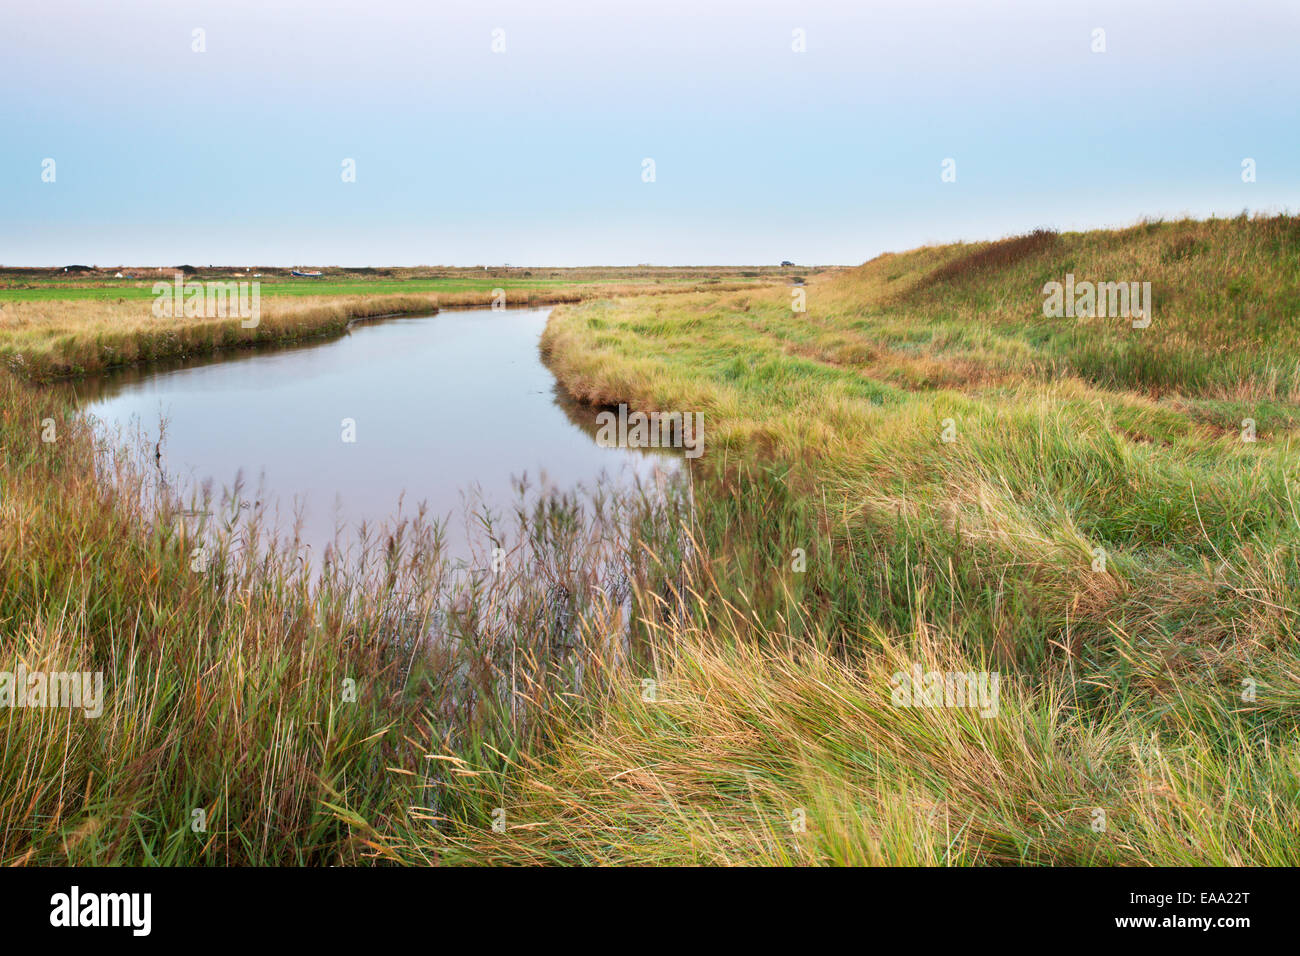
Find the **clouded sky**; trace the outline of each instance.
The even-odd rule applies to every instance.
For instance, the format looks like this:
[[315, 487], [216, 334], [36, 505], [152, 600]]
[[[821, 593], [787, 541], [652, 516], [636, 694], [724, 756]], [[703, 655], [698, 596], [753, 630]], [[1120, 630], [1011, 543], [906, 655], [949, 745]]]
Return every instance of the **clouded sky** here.
[[[1140, 218], [1296, 209], [1300, 172], [1300, 4], [1294, 0], [1069, 2], [788, 2], [707, 0], [631, 3], [221, 0], [217, 2], [45, 0], [8, 6], [0, 26], [0, 264], [626, 264], [853, 263], [927, 242], [997, 237], [1046, 225], [1062, 229], [1129, 224]], [[1246, 158], [1255, 160], [1256, 182], [1241, 181]], [[941, 181], [945, 159], [954, 160], [955, 182]], [[645, 159], [654, 160], [654, 182], [642, 179]], [[355, 182], [344, 182], [345, 159], [355, 163]]]

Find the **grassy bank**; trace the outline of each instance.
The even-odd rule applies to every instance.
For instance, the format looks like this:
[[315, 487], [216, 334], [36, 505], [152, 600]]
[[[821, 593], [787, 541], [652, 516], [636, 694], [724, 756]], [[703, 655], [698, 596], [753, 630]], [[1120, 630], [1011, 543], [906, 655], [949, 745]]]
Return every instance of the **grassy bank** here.
[[[1300, 810], [1300, 654], [1295, 636], [1300, 597], [1300, 519], [1294, 438], [1300, 414], [1300, 350], [1295, 329], [1300, 222], [1286, 218], [1147, 224], [1123, 231], [1039, 236], [891, 255], [809, 286], [806, 313], [791, 311], [791, 289], [586, 304], [555, 312], [544, 339], [556, 373], [573, 393], [595, 402], [704, 412], [711, 475], [697, 518], [707, 560], [692, 625], [674, 634], [657, 705], [627, 689], [557, 746], [554, 762], [521, 769], [511, 780], [517, 832], [495, 843], [468, 826], [455, 835], [465, 859], [549, 861], [1296, 864], [1300, 851], [1293, 822]], [[1069, 273], [1093, 281], [1152, 281], [1156, 296], [1152, 326], [1136, 330], [1127, 319], [1044, 319], [1042, 286]], [[891, 676], [919, 663], [925, 671], [998, 671], [1002, 679], [999, 715], [986, 720], [969, 709], [891, 707]], [[1256, 442], [1243, 441], [1243, 418], [1256, 420]]]
[[[477, 793], [457, 784], [465, 762], [497, 775], [551, 738], [551, 717], [643, 667], [644, 628], [622, 626], [624, 618], [654, 620], [683, 512], [682, 501], [654, 493], [615, 500], [525, 497], [513, 514], [476, 515], [479, 552], [467, 566], [446, 556], [441, 530], [416, 511], [375, 526], [360, 544], [312, 569], [302, 565], [291, 533], [281, 536], [219, 494], [181, 502], [127, 451], [98, 445], [85, 420], [53, 390], [34, 388], [0, 369], [0, 673], [100, 673], [104, 689], [100, 707], [0, 706], [0, 864], [343, 865], [393, 858], [397, 837], [442, 818], [488, 819]], [[494, 568], [492, 547], [504, 552]]]

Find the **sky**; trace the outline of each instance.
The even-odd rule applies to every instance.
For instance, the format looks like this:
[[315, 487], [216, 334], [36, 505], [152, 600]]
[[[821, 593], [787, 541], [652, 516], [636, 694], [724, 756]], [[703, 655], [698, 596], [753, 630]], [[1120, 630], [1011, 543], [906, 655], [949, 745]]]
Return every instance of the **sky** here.
[[[1073, 229], [1127, 225], [1142, 219], [1296, 210], [1300, 184], [1300, 0], [1055, 2], [663, 0], [642, 3], [232, 0], [216, 2], [46, 0], [8, 6], [0, 18], [0, 264], [432, 265], [851, 264], [925, 243], [996, 238], [1042, 227]], [[1242, 181], [1247, 159], [1254, 161], [1254, 182]]]

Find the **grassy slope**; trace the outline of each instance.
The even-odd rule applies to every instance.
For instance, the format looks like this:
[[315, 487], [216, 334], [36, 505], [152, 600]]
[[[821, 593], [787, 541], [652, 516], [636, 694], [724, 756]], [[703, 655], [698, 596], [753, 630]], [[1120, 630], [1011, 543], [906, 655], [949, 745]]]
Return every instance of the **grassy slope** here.
[[[464, 828], [450, 843], [468, 859], [630, 861], [1300, 863], [1294, 820], [1300, 815], [1300, 662], [1294, 628], [1300, 601], [1300, 519], [1294, 442], [1300, 419], [1300, 220], [1286, 218], [1145, 224], [1131, 229], [921, 249], [812, 282], [806, 315], [791, 312], [789, 289], [589, 303], [555, 312], [544, 341], [557, 375], [572, 392], [591, 401], [704, 412], [711, 478], [698, 518], [710, 558], [695, 632], [670, 634], [677, 652], [662, 661], [660, 702], [645, 703], [631, 686], [556, 747], [556, 762], [522, 769], [509, 783], [510, 840]], [[961, 710], [891, 708], [888, 675], [916, 660], [935, 670], [998, 669], [1003, 675], [1001, 716], [987, 721]], [[1079, 279], [1152, 281], [1156, 301], [1152, 327], [1134, 330], [1124, 319], [1043, 319], [1041, 287], [1070, 271]], [[796, 808], [806, 813], [807, 833], [793, 834], [788, 823]], [[1240, 440], [1244, 417], [1258, 421], [1258, 442]], [[807, 549], [807, 573], [792, 570], [792, 549]], [[940, 442], [941, 421], [954, 419], [957, 441]], [[1092, 570], [1094, 548], [1109, 552], [1106, 572]], [[1242, 700], [1244, 679], [1258, 682], [1257, 700]], [[1106, 811], [1106, 829], [1094, 832], [1095, 809]]]

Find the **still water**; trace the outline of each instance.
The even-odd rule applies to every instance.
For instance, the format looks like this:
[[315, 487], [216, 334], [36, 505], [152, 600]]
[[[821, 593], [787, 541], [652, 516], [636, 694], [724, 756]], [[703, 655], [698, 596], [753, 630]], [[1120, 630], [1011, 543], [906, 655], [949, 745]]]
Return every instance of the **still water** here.
[[600, 482], [623, 487], [677, 470], [680, 452], [600, 447], [595, 440], [595, 411], [575, 404], [562, 393], [539, 355], [538, 342], [550, 309], [506, 310], [474, 309], [361, 323], [338, 339], [287, 348], [234, 352], [183, 367], [126, 369], [77, 384], [82, 406], [129, 442], [154, 444], [165, 421], [161, 467], [182, 494], [210, 481], [217, 497], [243, 477], [242, 500], [258, 502], [279, 530], [288, 533], [301, 512], [301, 540], [318, 557], [342, 528], [340, 543], [347, 543], [363, 519], [374, 526], [423, 502], [432, 517], [445, 519], [450, 553], [467, 552], [466, 504], [502, 513], [515, 503], [514, 480], [525, 477], [533, 488], [592, 489]]

